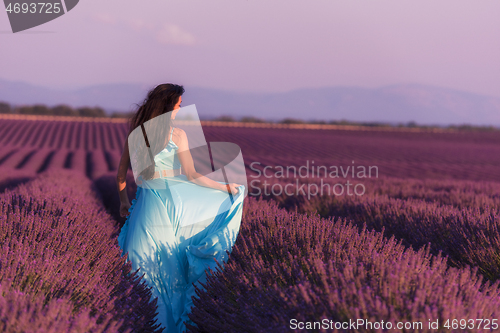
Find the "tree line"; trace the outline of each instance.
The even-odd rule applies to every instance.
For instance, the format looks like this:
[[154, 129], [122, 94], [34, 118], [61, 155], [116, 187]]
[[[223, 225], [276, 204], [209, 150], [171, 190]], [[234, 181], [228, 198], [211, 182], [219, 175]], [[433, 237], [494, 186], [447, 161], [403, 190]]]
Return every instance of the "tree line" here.
[[0, 102], [0, 114], [12, 114], [35, 115], [69, 116], [92, 117], [109, 117], [102, 108], [98, 107], [82, 107], [74, 108], [70, 106], [62, 104], [51, 107], [42, 104], [28, 105], [12, 106], [8, 103], [4, 102]]
[[[499, 130], [499, 128], [494, 126], [482, 126], [466, 124], [442, 126], [418, 124], [412, 120], [406, 123], [393, 124], [381, 122], [361, 122], [342, 120], [332, 120], [328, 121], [320, 120], [306, 120], [291, 118], [287, 118], [276, 121], [272, 121], [252, 116], [245, 116], [237, 119], [230, 115], [222, 115], [205, 120], [232, 122], [269, 123], [298, 124], [322, 124], [345, 125], [375, 127], [396, 127], [419, 128], [429, 129], [436, 128], [446, 128], [458, 130], [478, 131], [484, 131]], [[109, 115], [101, 107], [82, 107], [76, 108], [63, 104], [51, 107], [41, 104], [30, 105], [12, 106], [8, 103], [0, 101], [0, 114], [15, 114], [38, 115], [70, 116], [91, 117], [129, 118], [136, 112], [115, 112]]]

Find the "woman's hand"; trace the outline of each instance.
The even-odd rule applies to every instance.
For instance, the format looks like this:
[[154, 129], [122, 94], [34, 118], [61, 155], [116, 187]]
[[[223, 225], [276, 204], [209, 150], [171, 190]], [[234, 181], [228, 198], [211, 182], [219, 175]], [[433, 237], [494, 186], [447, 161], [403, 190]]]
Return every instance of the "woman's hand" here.
[[[242, 185], [239, 185], [241, 184], [232, 183], [228, 184], [229, 187], [232, 195], [237, 195], [235, 194], [239, 193], [239, 191], [238, 187]], [[225, 189], [227, 192], [227, 185], [225, 185], [226, 189]]]
[[128, 202], [121, 202], [120, 207], [120, 216], [124, 217], [128, 215], [129, 215], [129, 213], [128, 211], [131, 206], [132, 205]]

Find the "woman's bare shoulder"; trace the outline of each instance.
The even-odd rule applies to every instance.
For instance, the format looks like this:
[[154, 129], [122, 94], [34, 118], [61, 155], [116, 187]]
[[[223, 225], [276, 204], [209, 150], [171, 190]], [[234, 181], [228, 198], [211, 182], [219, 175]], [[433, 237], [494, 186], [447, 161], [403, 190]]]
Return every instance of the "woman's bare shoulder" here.
[[173, 137], [174, 136], [180, 139], [181, 139], [186, 136], [186, 134], [184, 130], [180, 128], [174, 127], [173, 133]]
[[183, 129], [176, 127], [174, 127], [174, 129], [173, 133], [179, 135], [185, 134], [185, 131]]
[[172, 138], [172, 139], [176, 145], [178, 145], [186, 138], [186, 134], [184, 130], [176, 127], [175, 126], [173, 131]]

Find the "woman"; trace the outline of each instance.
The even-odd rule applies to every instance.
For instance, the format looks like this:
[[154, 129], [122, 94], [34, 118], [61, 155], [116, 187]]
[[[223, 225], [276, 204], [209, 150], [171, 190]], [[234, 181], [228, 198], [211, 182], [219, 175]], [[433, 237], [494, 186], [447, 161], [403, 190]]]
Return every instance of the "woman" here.
[[[193, 324], [188, 317], [192, 304], [191, 296], [195, 296], [194, 284], [205, 281], [207, 267], [215, 270], [216, 260], [222, 264], [227, 258], [226, 250], [230, 252], [240, 228], [245, 186], [233, 183], [227, 184], [215, 181], [196, 172], [185, 132], [181, 129], [173, 127], [171, 122], [179, 111], [184, 87], [173, 84], [162, 84], [150, 91], [135, 115], [131, 118], [129, 138], [125, 144], [117, 175], [117, 184], [121, 203], [120, 214], [128, 217], [117, 240], [124, 254], [127, 254], [134, 270], [139, 268], [148, 284], [152, 289], [152, 298], [158, 297], [158, 322], [167, 329], [163, 332], [182, 332], [186, 329], [185, 322]], [[130, 204], [126, 190], [126, 177], [131, 153], [135, 162], [138, 158], [149, 166], [133, 172], [140, 175], [135, 179], [138, 185], [135, 199]], [[147, 148], [139, 149], [128, 146], [131, 134], [144, 135]], [[166, 126], [157, 126], [157, 131], [145, 130], [146, 126], [153, 124], [159, 119], [166, 120]]]

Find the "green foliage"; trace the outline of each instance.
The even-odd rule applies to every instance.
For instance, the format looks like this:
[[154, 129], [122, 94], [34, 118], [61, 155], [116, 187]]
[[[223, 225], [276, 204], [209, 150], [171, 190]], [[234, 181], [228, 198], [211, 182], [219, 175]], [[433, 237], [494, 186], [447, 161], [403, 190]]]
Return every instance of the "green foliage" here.
[[240, 121], [242, 122], [257, 123], [263, 123], [267, 122], [263, 119], [252, 116], [245, 116], [247, 117], [242, 117]]
[[[22, 105], [15, 108], [14, 111], [15, 114], [32, 115], [43, 115], [66, 116], [96, 117], [105, 117], [107, 116], [105, 112], [102, 108], [98, 107], [82, 107], [75, 109], [70, 106], [63, 104], [58, 105], [51, 108], [45, 105], [41, 104], [37, 104], [33, 105]], [[0, 113], [9, 113], [7, 112], [2, 112], [2, 110], [8, 111], [10, 107], [8, 104], [2, 103], [0, 105]]]
[[133, 112], [113, 112], [110, 117], [113, 118], [130, 118], [136, 113], [132, 111]]
[[53, 114], [51, 109], [50, 109], [46, 106], [42, 104], [35, 104], [37, 105], [29, 106], [20, 106], [15, 108], [15, 113], [20, 114], [43, 115], [51, 115]]
[[[500, 130], [500, 128], [491, 125], [487, 126], [465, 124], [457, 125], [440, 126], [434, 125], [422, 125], [414, 121], [410, 121], [406, 123], [393, 124], [389, 123], [372, 121], [367, 122], [349, 121], [344, 119], [338, 120], [305, 120], [294, 118], [286, 118], [276, 121], [267, 120], [253, 116], [244, 116], [237, 120], [232, 115], [222, 115], [215, 118], [205, 120], [228, 122], [259, 123], [301, 124], [319, 124], [330, 125], [353, 126], [388, 128], [406, 128], [426, 130], [445, 129], [463, 131], [495, 131]], [[0, 102], [0, 114], [7, 114], [11, 113], [18, 114], [43, 115], [66, 116], [95, 117], [126, 118], [132, 117], [136, 111], [124, 112], [113, 112], [109, 117], [102, 108], [97, 106], [93, 107], [80, 107], [75, 109], [70, 106], [63, 104], [58, 105], [50, 108], [43, 104], [25, 105], [14, 107], [5, 102]]]
[[98, 107], [96, 107], [92, 108], [88, 107], [77, 108], [78, 115], [84, 117], [106, 117], [106, 113], [105, 112], [102, 108]]
[[8, 103], [2, 102], [0, 102], [0, 113], [7, 114], [12, 112], [11, 107]]
[[480, 126], [465, 124], [461, 124], [463, 125], [452, 125], [448, 126], [448, 128], [457, 130], [468, 131], [490, 131], [497, 130], [499, 129], [495, 127], [490, 125], [491, 126]]
[[303, 120], [292, 118], [286, 118], [281, 121], [280, 122], [280, 123], [285, 124], [303, 124], [307, 123]]
[[62, 116], [77, 116], [78, 114], [78, 112], [71, 107], [67, 105], [61, 104], [62, 105], [58, 105], [52, 108], [52, 111], [53, 115]]
[[223, 115], [221, 116], [220, 116], [214, 119], [214, 121], [233, 122], [237, 121], [231, 116], [227, 115]]

